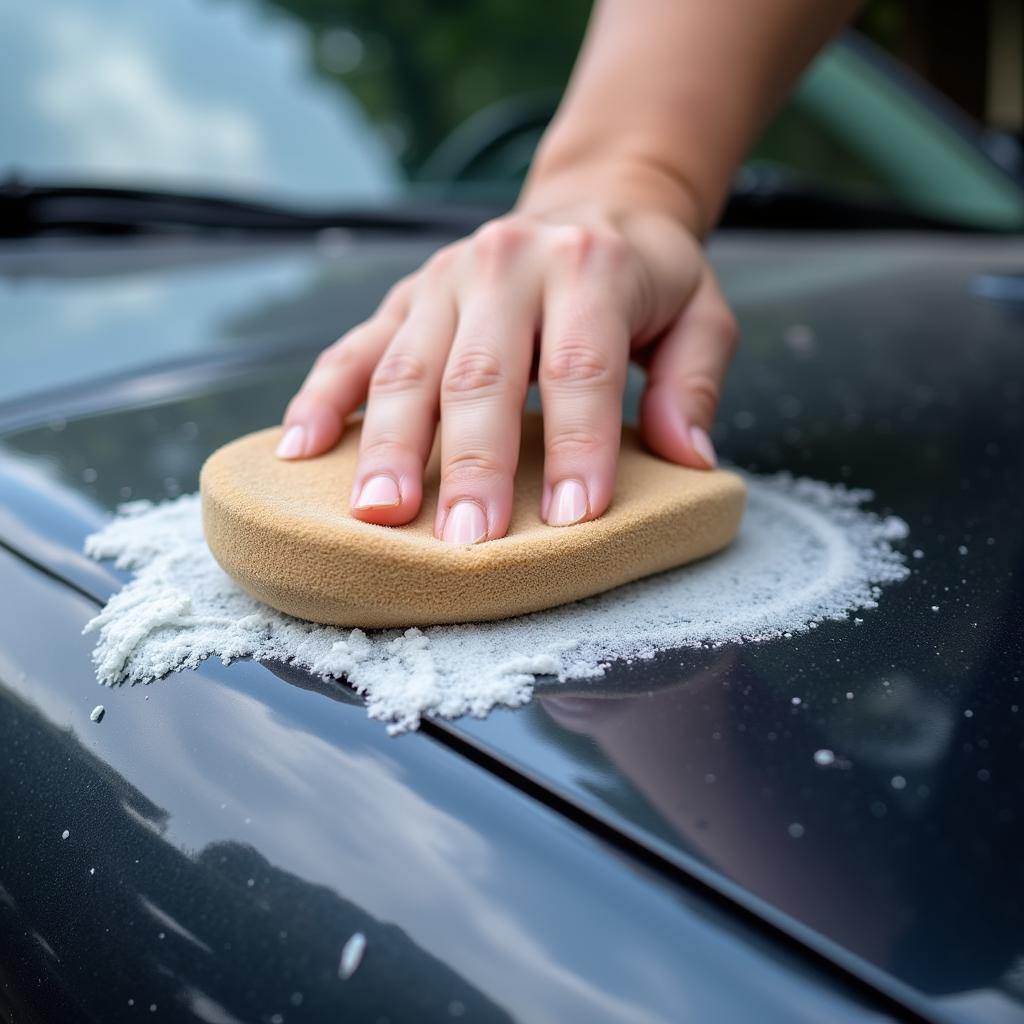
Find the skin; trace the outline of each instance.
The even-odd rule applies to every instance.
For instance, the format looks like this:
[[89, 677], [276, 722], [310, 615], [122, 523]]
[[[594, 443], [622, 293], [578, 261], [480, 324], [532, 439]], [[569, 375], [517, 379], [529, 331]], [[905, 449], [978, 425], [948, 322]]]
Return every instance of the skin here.
[[700, 243], [717, 219], [737, 163], [803, 68], [857, 7], [849, 0], [599, 0], [561, 107], [541, 144], [515, 209], [433, 255], [421, 269], [395, 285], [373, 316], [324, 350], [285, 413], [280, 458], [313, 458], [337, 445], [347, 417], [366, 400], [359, 461], [350, 502], [352, 515], [366, 522], [398, 526], [416, 518], [423, 496], [423, 469], [440, 422], [441, 480], [435, 534], [460, 545], [503, 537], [509, 527], [522, 409], [535, 360], [544, 414], [545, 470], [541, 515], [551, 525], [568, 526], [601, 516], [614, 494], [626, 369], [631, 357], [648, 369], [639, 425], [648, 447], [668, 460], [702, 470], [716, 465], [709, 433], [738, 332]]

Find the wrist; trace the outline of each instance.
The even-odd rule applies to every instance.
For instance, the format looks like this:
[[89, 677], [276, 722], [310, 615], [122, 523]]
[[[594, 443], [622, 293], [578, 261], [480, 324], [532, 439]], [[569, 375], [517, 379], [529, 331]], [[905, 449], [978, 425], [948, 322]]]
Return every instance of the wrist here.
[[572, 211], [619, 223], [641, 214], [658, 214], [671, 218], [696, 238], [703, 238], [713, 225], [695, 192], [683, 178], [654, 160], [621, 156], [613, 158], [563, 158], [543, 152], [543, 146], [531, 168], [516, 204], [517, 212], [539, 216]]

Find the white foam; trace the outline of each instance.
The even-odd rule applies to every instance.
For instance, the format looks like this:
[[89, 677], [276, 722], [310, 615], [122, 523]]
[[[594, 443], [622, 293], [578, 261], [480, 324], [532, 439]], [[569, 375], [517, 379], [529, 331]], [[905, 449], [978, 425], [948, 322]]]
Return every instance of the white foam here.
[[581, 680], [601, 675], [611, 661], [648, 658], [664, 650], [770, 640], [789, 636], [876, 605], [882, 584], [903, 579], [909, 572], [892, 543], [907, 537], [907, 525], [895, 517], [882, 518], [863, 508], [871, 493], [788, 476], [747, 476], [748, 504], [741, 533], [727, 550], [702, 562], [655, 576], [577, 603], [523, 617], [491, 623], [368, 632], [311, 624], [282, 615], [246, 595], [215, 563], [203, 539], [198, 495], [188, 495], [157, 505], [135, 502], [121, 507], [116, 518], [86, 541], [87, 554], [133, 570], [133, 578], [85, 628], [99, 635], [93, 655], [99, 682], [147, 682], [216, 654], [226, 662], [243, 657], [290, 662], [323, 676], [343, 677], [366, 698], [369, 715], [386, 721], [392, 733], [416, 727], [422, 714], [483, 716], [497, 704], [516, 706], [529, 700], [537, 675]]

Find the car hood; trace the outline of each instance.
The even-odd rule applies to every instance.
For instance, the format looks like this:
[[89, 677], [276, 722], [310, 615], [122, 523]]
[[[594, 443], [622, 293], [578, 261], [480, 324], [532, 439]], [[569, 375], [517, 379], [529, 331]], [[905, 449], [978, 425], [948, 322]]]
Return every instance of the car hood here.
[[[612, 666], [600, 681], [543, 686], [531, 705], [473, 720], [427, 724], [495, 771], [513, 773], [551, 801], [634, 842], [880, 985], [890, 985], [947, 1019], [1024, 1019], [1024, 779], [1018, 765], [1024, 745], [1024, 529], [1024, 307], [1019, 300], [1024, 251], [1020, 240], [904, 234], [736, 234], [716, 238], [711, 253], [741, 323], [743, 340], [723, 402], [715, 442], [730, 462], [762, 472], [781, 470], [873, 489], [877, 507], [908, 521], [911, 577], [886, 592], [862, 621], [827, 622], [808, 634], [753, 644], [669, 653], [637, 664]], [[126, 499], [157, 499], [196, 489], [199, 466], [212, 449], [242, 433], [276, 422], [317, 349], [368, 312], [392, 280], [419, 264], [426, 246], [327, 238], [314, 245], [177, 249], [130, 246], [60, 251], [7, 248], [0, 258], [0, 321], [13, 327], [16, 344], [0, 424], [0, 541], [77, 588], [102, 599], [124, 576], [81, 555], [83, 538]], [[844, 767], [825, 770], [812, 756], [821, 747], [836, 751]], [[638, 380], [631, 381], [628, 408], [635, 413]]]

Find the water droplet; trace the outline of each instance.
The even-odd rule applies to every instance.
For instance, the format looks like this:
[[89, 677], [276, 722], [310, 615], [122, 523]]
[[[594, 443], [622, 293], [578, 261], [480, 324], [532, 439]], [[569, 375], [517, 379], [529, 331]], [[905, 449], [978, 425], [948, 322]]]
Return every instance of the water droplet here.
[[924, 555], [923, 550], [919, 549], [913, 549], [912, 555], [914, 559], [923, 559]]
[[66, 829], [62, 831], [61, 838], [66, 841], [70, 835], [70, 830]]
[[92, 877], [93, 876], [95, 875], [95, 867], [91, 867], [93, 868], [90, 868], [89, 873]]
[[452, 1000], [448, 1006], [448, 1014], [453, 1017], [462, 1017], [465, 1012], [465, 1006], [460, 1000]]
[[930, 609], [934, 612], [938, 612], [939, 610], [939, 606], [937, 605], [932, 605]]
[[972, 718], [974, 714], [973, 709], [965, 709], [962, 715], [966, 718]]
[[968, 548], [964, 545], [959, 545], [958, 551], [960, 555], [965, 556], [968, 554]]
[[846, 699], [849, 700], [853, 700], [854, 698], [854, 693], [851, 691], [847, 691], [845, 695]]
[[94, 468], [88, 467], [83, 470], [81, 475], [84, 482], [88, 484], [95, 483], [98, 477], [97, 471]]
[[799, 697], [791, 697], [791, 704], [796, 707], [802, 703], [802, 699]]
[[338, 975], [341, 980], [347, 980], [353, 975], [360, 965], [366, 949], [367, 941], [365, 935], [361, 932], [356, 932], [348, 940], [342, 950], [338, 970]]
[[783, 339], [786, 347], [796, 354], [804, 356], [812, 354], [816, 345], [816, 336], [813, 328], [806, 324], [796, 323], [786, 327], [783, 332]]
[[890, 783], [893, 789], [902, 790], [906, 788], [907, 783], [905, 778], [900, 775], [896, 775], [891, 778]]
[[105, 709], [103, 705], [97, 705], [91, 712], [89, 717], [92, 722], [97, 723], [101, 721], [105, 713]]
[[799, 823], [791, 823], [787, 829], [789, 836], [796, 839], [803, 837], [805, 833], [805, 829], [803, 825]]
[[832, 765], [835, 761], [835, 755], [833, 751], [828, 749], [819, 749], [814, 753], [813, 758], [815, 763], [820, 766], [825, 767]]
[[252, 888], [255, 884], [255, 880], [253, 878], [249, 878], [246, 883], [248, 887]]

